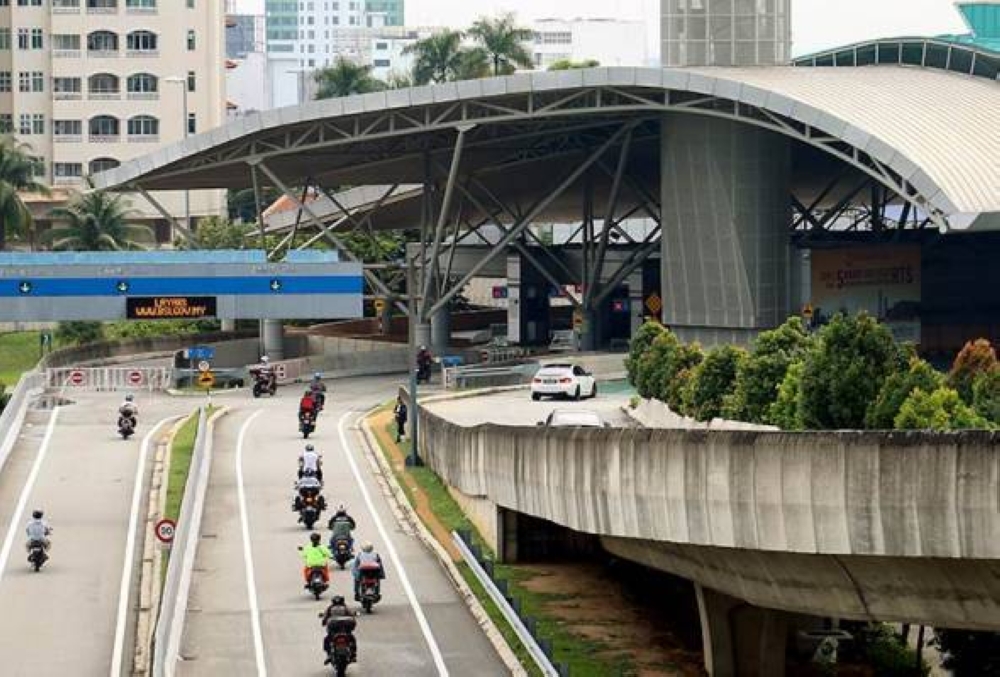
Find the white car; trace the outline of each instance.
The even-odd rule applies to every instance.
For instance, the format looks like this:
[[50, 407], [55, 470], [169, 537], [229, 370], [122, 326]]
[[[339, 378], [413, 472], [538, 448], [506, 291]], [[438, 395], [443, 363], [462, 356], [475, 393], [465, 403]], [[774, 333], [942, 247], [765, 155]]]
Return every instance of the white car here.
[[580, 366], [567, 363], [544, 365], [533, 377], [531, 385], [531, 396], [536, 402], [545, 396], [553, 397], [558, 396], [570, 397], [577, 400], [583, 397], [596, 397], [597, 391], [596, 378]]
[[537, 424], [538, 426], [553, 427], [608, 427], [611, 425], [604, 421], [598, 413], [591, 410], [581, 409], [558, 409], [552, 411], [546, 419], [546, 420]]

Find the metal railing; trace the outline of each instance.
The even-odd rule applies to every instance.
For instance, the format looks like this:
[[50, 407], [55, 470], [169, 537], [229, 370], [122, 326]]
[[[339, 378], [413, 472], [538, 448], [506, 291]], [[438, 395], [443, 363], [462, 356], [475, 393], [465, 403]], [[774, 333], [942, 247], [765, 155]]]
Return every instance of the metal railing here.
[[0, 416], [0, 471], [4, 466], [12, 450], [24, 421], [31, 398], [40, 394], [44, 381], [43, 375], [35, 371], [31, 371], [21, 376]]
[[62, 367], [47, 369], [44, 373], [44, 382], [47, 387], [65, 390], [116, 391], [161, 391], [170, 388], [172, 384], [172, 369], [165, 367]]
[[447, 389], [466, 388], [473, 382], [485, 383], [485, 385], [517, 385], [527, 382], [524, 364], [492, 367], [472, 366], [446, 367], [442, 370], [444, 387]]

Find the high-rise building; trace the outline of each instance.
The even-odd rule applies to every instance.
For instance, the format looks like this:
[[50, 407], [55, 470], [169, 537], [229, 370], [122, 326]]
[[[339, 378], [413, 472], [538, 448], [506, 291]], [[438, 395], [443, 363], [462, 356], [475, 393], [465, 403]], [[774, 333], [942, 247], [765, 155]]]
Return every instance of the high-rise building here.
[[547, 18], [536, 20], [533, 25], [534, 41], [531, 47], [534, 62], [537, 67], [544, 69], [559, 61], [581, 62], [588, 60], [597, 60], [601, 66], [649, 66], [648, 57], [645, 22], [606, 18], [578, 18], [572, 19]]
[[404, 26], [404, 0], [367, 0], [367, 12], [370, 14], [385, 14], [385, 26]]
[[755, 66], [786, 65], [790, 60], [791, 36], [791, 0], [661, 0], [661, 39], [662, 43], [661, 56], [664, 66], [673, 67], [696, 66]]
[[[184, 137], [219, 125], [225, 120], [224, 57], [224, 12], [222, 3], [201, 0], [69, 0], [0, 0], [0, 133], [12, 133], [38, 157], [43, 180], [57, 189], [83, 187], [86, 176], [112, 167]], [[183, 195], [162, 195], [157, 198], [170, 214], [198, 216], [220, 212], [223, 202], [219, 191], [192, 192], [186, 208]], [[163, 216], [143, 200], [135, 199], [132, 206], [156, 225], [166, 226]]]

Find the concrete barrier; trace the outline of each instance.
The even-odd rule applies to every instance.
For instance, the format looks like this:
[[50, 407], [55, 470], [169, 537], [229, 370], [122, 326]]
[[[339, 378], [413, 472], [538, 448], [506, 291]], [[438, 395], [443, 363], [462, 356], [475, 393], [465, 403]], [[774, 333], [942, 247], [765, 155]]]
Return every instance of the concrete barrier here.
[[44, 382], [44, 376], [35, 370], [22, 375], [11, 394], [10, 398], [0, 416], [0, 470], [1, 472], [15, 444], [24, 422], [28, 406], [32, 398], [36, 397], [41, 393]]

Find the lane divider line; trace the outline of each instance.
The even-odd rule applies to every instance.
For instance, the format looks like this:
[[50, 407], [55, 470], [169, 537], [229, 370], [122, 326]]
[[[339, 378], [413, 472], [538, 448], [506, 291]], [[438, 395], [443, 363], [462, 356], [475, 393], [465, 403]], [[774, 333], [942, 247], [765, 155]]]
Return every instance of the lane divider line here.
[[246, 419], [239, 431], [237, 443], [236, 466], [238, 500], [240, 513], [244, 560], [246, 571], [247, 591], [250, 610], [251, 624], [254, 646], [254, 651], [258, 677], [266, 677], [267, 675], [259, 608], [249, 530], [249, 524], [243, 472], [243, 454], [246, 435], [252, 423], [265, 410], [259, 409]]
[[0, 553], [0, 581], [2, 581], [16, 534], [20, 533], [21, 526], [24, 512], [44, 460], [46, 456], [61, 408], [56, 406], [52, 411], [45, 433], [34, 462], [23, 487], [10, 522]]
[[339, 419], [338, 432], [343, 452], [346, 457], [365, 502], [384, 544], [418, 622], [419, 626], [434, 660], [439, 677], [448, 677], [449, 673], [441, 652], [422, 607], [417, 599], [401, 560], [378, 513], [349, 446], [345, 432], [344, 425], [348, 417], [357, 414], [354, 412], [347, 412]]
[[157, 433], [164, 425], [182, 417], [174, 416], [162, 419], [144, 436], [141, 445], [134, 483], [119, 593], [117, 615], [110, 673], [110, 677], [121, 677], [124, 660], [125, 636], [128, 623], [128, 610], [137, 539], [137, 532], [144, 480], [144, 476], [150, 445]]

